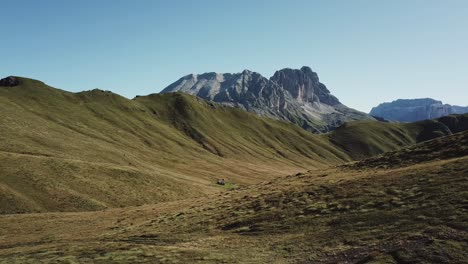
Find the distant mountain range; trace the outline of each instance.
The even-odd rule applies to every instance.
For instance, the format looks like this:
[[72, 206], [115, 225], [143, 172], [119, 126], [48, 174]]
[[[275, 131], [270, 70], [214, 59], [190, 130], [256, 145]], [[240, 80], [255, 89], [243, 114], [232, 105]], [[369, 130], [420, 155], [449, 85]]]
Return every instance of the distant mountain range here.
[[452, 114], [459, 114], [468, 113], [468, 106], [466, 107], [444, 104], [440, 101], [429, 98], [423, 98], [421, 99], [400, 99], [390, 102], [383, 103], [371, 109], [370, 115], [392, 121], [411, 122], [442, 117]]
[[307, 130], [314, 132], [326, 132], [332, 130], [349, 121], [373, 118], [365, 113], [352, 109], [344, 105], [334, 96], [330, 92], [324, 84], [320, 82], [317, 73], [312, 71], [310, 67], [305, 66], [300, 69], [284, 69], [277, 71], [270, 79], [264, 78], [261, 74], [247, 70], [237, 74], [226, 73], [222, 74], [213, 72], [201, 74], [191, 74], [181, 78], [161, 91], [161, 93], [183, 92], [226, 105], [239, 108], [267, 117], [292, 122]]

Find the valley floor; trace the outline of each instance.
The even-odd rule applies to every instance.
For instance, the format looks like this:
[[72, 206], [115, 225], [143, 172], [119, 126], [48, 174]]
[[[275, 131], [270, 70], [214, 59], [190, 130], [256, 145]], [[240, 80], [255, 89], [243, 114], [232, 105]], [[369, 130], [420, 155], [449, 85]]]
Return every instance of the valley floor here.
[[430, 160], [411, 165], [387, 168], [360, 163], [280, 177], [269, 182], [232, 190], [202, 198], [134, 207], [82, 213], [52, 213], [5, 215], [0, 217], [0, 263], [360, 263], [467, 263], [468, 233], [468, 155], [444, 160]]

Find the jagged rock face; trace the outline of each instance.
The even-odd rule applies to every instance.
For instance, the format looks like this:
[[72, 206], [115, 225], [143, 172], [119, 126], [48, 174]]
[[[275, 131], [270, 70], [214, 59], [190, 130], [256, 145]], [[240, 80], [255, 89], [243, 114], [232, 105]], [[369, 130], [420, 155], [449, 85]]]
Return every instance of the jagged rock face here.
[[265, 104], [270, 107], [279, 109], [280, 105], [281, 89], [275, 84], [257, 73], [245, 70], [242, 73], [232, 74], [207, 73], [199, 75], [191, 74], [180, 79], [163, 90], [162, 93], [177, 92], [182, 92], [197, 96], [206, 99], [248, 109]]
[[330, 105], [335, 105], [340, 104], [339, 100], [331, 94], [324, 84], [320, 83], [317, 73], [313, 72], [310, 67], [303, 67], [299, 70], [295, 69], [284, 69], [276, 72], [270, 79], [275, 82], [289, 92], [293, 98], [302, 103], [313, 102], [319, 102]]
[[452, 114], [457, 114], [468, 113], [468, 107], [454, 106], [448, 104], [444, 104], [440, 101], [429, 98], [424, 98], [420, 99], [401, 99], [391, 102], [383, 103], [376, 107], [372, 108], [370, 115], [381, 117], [391, 121], [410, 122], [420, 121], [421, 120], [438, 118]]
[[9, 87], [11, 87], [19, 85], [19, 80], [18, 78], [13, 76], [10, 76], [0, 80], [0, 86]]
[[241, 73], [233, 74], [206, 73], [199, 75], [192, 74], [185, 76], [161, 91], [161, 93], [180, 92], [186, 93], [234, 107], [238, 107], [260, 115], [292, 122], [308, 130], [315, 132], [325, 132], [333, 129], [348, 121], [372, 118], [368, 115], [349, 108], [340, 103], [338, 99], [331, 94], [324, 84], [320, 83], [317, 73], [313, 72], [308, 66], [300, 69], [284, 69], [277, 71], [269, 80], [258, 73], [246, 70]]

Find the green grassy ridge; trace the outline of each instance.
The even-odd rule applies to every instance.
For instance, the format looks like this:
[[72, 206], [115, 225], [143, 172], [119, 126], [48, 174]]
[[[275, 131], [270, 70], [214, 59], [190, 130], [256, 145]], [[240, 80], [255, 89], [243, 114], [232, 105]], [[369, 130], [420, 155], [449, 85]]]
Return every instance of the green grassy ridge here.
[[356, 169], [379, 168], [391, 168], [402, 167], [437, 160], [463, 157], [468, 155], [468, 131], [464, 131], [457, 133], [440, 137], [427, 141], [406, 147], [402, 149], [395, 151], [386, 152], [380, 155], [362, 160], [354, 163], [343, 165], [343, 167], [348, 167]]
[[416, 128], [408, 130], [401, 124], [370, 121], [358, 121], [351, 123], [346, 123], [334, 131], [326, 135], [330, 141], [330, 143], [339, 147], [349, 154], [353, 159], [357, 160], [376, 155], [386, 151], [394, 150], [415, 143], [416, 132]]
[[[359, 122], [348, 124], [327, 135], [314, 135], [295, 125], [262, 117], [237, 109], [210, 102], [185, 94], [156, 94], [138, 97], [131, 100], [108, 91], [96, 90], [72, 93], [50, 87], [39, 81], [20, 77], [20, 86], [0, 88], [0, 150], [2, 163], [9, 165], [1, 168], [0, 182], [6, 202], [0, 205], [1, 213], [92, 210], [187, 198], [203, 195], [219, 190], [213, 183], [218, 178], [225, 178], [234, 183], [242, 186], [270, 179], [277, 176], [313, 168], [322, 168], [396, 149], [415, 142], [421, 125], [388, 124], [377, 122]], [[461, 130], [465, 121], [453, 121], [446, 121]], [[66, 173], [53, 167], [64, 168], [74, 166], [79, 168]], [[373, 137], [362, 137], [362, 133], [370, 132]], [[51, 202], [51, 197], [61, 200], [69, 202]], [[131, 175], [126, 178], [120, 178], [121, 173]], [[119, 186], [126, 185], [123, 192], [119, 192]], [[45, 161], [33, 162], [37, 157]], [[143, 182], [148, 188], [140, 188]], [[35, 181], [44, 185], [34, 185]]]
[[[2, 165], [0, 181], [4, 198], [0, 208], [1, 213], [92, 210], [187, 198], [212, 192], [220, 189], [212, 184], [216, 178], [226, 178], [237, 184], [250, 184], [294, 171], [340, 163], [350, 159], [339, 150], [325, 141], [291, 124], [258, 117], [240, 110], [209, 103], [188, 95], [177, 94], [148, 96], [130, 100], [107, 91], [96, 90], [72, 93], [50, 87], [39, 81], [22, 78], [20, 85], [13, 87], [0, 87], [0, 146]], [[153, 186], [154, 190], [142, 188], [142, 183], [146, 186]], [[119, 176], [131, 171], [126, 179]], [[70, 171], [65, 169], [70, 166], [77, 168]], [[50, 199], [57, 199], [63, 202], [54, 202]]]
[[307, 132], [292, 124], [260, 117], [236, 108], [233, 108], [210, 102], [182, 93], [160, 94], [137, 98], [136, 100], [143, 103], [163, 119], [178, 129], [216, 155], [228, 157], [233, 154], [238, 158], [247, 157], [256, 152], [267, 157], [273, 155], [285, 159], [296, 160], [301, 157], [327, 163], [339, 162], [348, 159], [341, 151], [333, 146], [329, 146], [326, 141]]
[[[468, 216], [466, 204], [468, 184], [467, 132], [452, 133], [463, 128], [466, 115], [409, 124], [354, 123], [344, 126], [361, 134], [342, 134], [344, 130], [334, 132], [342, 138], [372, 144], [373, 148], [356, 148], [364, 153], [394, 146], [381, 140], [417, 142], [421, 135], [439, 135], [438, 131], [451, 134], [365, 160], [371, 169], [353, 166], [320, 168], [283, 177], [265, 176], [273, 171], [272, 164], [263, 162], [266, 143], [280, 148], [285, 144], [297, 144], [283, 139], [294, 135], [288, 124], [263, 120], [188, 96], [162, 98], [155, 95], [130, 102], [128, 106], [136, 106], [134, 110], [119, 110], [100, 104], [94, 105], [92, 96], [84, 106], [92, 108], [103, 107], [104, 112], [84, 129], [63, 130], [62, 116], [56, 114], [42, 119], [40, 108], [35, 110], [28, 122], [38, 121], [31, 133], [49, 133], [57, 138], [67, 130], [68, 141], [62, 142], [73, 146], [84, 140], [97, 144], [104, 153], [87, 150], [91, 145], [81, 146], [82, 157], [75, 152], [61, 153], [43, 139], [35, 141], [37, 153], [0, 151], [0, 202], [7, 201], [4, 211], [52, 211], [65, 206], [72, 212], [138, 204], [131, 197], [138, 197], [142, 203], [159, 200], [158, 195], [169, 200], [190, 196], [180, 190], [191, 186], [190, 194], [198, 197], [180, 201], [94, 212], [0, 215], [0, 263], [46, 262], [195, 263], [423, 263], [467, 263]], [[223, 167], [238, 179], [254, 177], [262, 183], [252, 182], [231, 190], [200, 197], [200, 187], [216, 186], [205, 178], [205, 169], [219, 173]], [[178, 134], [161, 135], [162, 142], [154, 141], [152, 130], [131, 129], [133, 125], [154, 127], [146, 113], [156, 118], [161, 130]], [[8, 115], [0, 111], [11, 129], [15, 128], [11, 111], [20, 117], [30, 117], [13, 104], [0, 110], [11, 110]], [[278, 169], [294, 162], [286, 152], [275, 157]], [[178, 144], [187, 144], [186, 152], [175, 151], [172, 147], [166, 150], [152, 147], [172, 144], [172, 140]], [[110, 139], [100, 137], [99, 129], [116, 130]], [[320, 143], [327, 145], [332, 134], [313, 136]], [[233, 153], [236, 139], [239, 147], [250, 142], [253, 149], [241, 149]], [[201, 143], [219, 148], [221, 156], [201, 146]], [[111, 157], [105, 156], [119, 150], [124, 151], [126, 160], [118, 153]], [[190, 137], [190, 129], [196, 130], [202, 137]], [[16, 132], [26, 139], [27, 131], [17, 128]], [[192, 159], [187, 163], [179, 165], [177, 158]], [[252, 132], [265, 133], [271, 129], [275, 132], [258, 136]], [[250, 124], [256, 127], [238, 135]], [[148, 137], [149, 143], [139, 142], [140, 137]], [[10, 131], [0, 124], [1, 132]], [[226, 128], [234, 131], [226, 137]], [[250, 160], [252, 167], [243, 167]], [[153, 189], [154, 197], [146, 196]], [[46, 126], [47, 130], [41, 130], [40, 124]], [[74, 126], [66, 122], [66, 129]], [[258, 142], [260, 136], [268, 138]], [[50, 191], [44, 197], [42, 191]]]
[[462, 131], [468, 130], [468, 114], [462, 115], [452, 115], [431, 120], [426, 120], [413, 123], [394, 123], [370, 121], [358, 121], [345, 124], [334, 131], [327, 134], [326, 136], [332, 144], [342, 149], [351, 157], [355, 160], [365, 159], [388, 151], [394, 151], [407, 146], [439, 137], [453, 134]]

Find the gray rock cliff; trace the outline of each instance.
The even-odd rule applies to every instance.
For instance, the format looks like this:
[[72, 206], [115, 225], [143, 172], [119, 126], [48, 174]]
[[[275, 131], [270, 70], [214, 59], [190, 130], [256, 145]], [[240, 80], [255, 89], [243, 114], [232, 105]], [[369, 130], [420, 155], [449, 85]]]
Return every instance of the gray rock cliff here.
[[284, 69], [277, 71], [270, 79], [264, 78], [261, 74], [247, 70], [234, 74], [227, 73], [223, 74], [217, 73], [191, 74], [183, 77], [161, 91], [161, 93], [182, 92], [197, 96], [202, 98], [234, 107], [238, 107], [262, 116], [283, 120], [294, 123], [312, 132], [325, 132], [335, 129], [345, 122], [364, 119], [373, 119], [369, 115], [347, 107], [341, 103], [319, 80], [319, 76], [308, 67], [303, 67], [299, 69]]
[[387, 120], [405, 122], [411, 122], [442, 117], [452, 114], [459, 114], [468, 113], [468, 107], [456, 106], [444, 104], [440, 101], [429, 98], [423, 98], [419, 99], [399, 99], [392, 102], [383, 103], [373, 108], [370, 113], [371, 115], [383, 118]]

